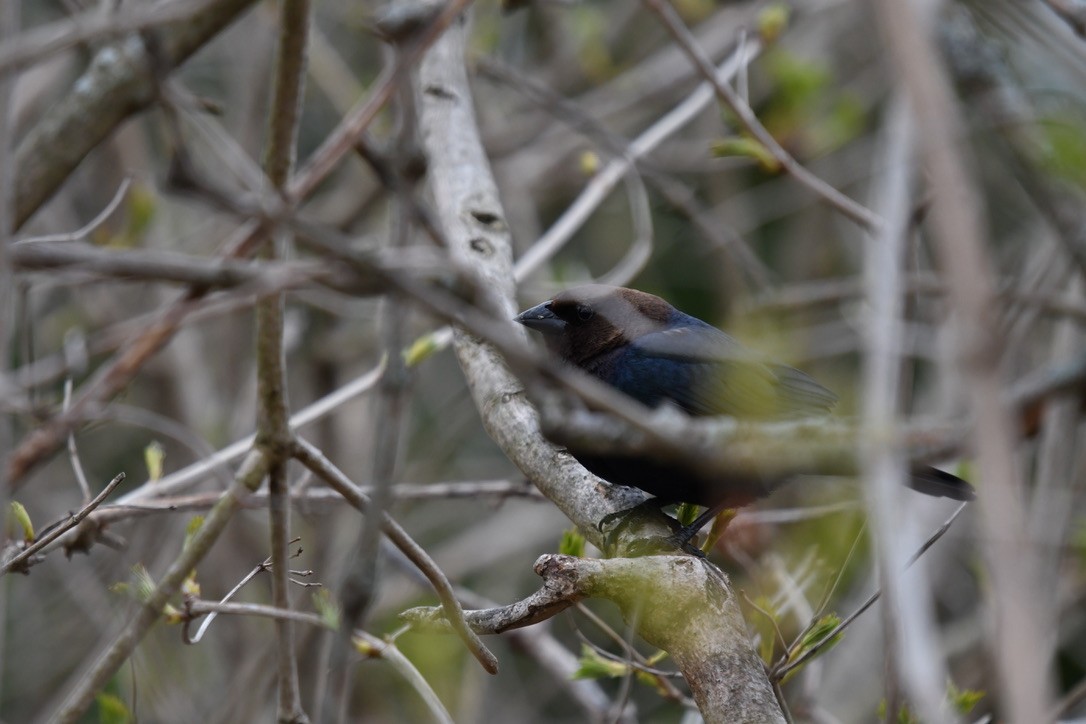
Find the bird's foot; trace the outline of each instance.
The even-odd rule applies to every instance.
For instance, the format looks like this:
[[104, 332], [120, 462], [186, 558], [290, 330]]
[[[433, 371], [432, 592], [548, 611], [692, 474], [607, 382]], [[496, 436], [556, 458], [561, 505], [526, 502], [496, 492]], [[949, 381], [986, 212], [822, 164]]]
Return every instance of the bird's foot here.
[[699, 558], [705, 558], [705, 554], [698, 548], [687, 541], [681, 541], [678, 534], [667, 536], [652, 536], [639, 538], [627, 544], [625, 551], [626, 557], [639, 557], [653, 555], [672, 555], [680, 551]]
[[[643, 519], [647, 516], [651, 516], [662, 509], [667, 503], [657, 498], [649, 498], [634, 506], [608, 514], [597, 523], [597, 529], [602, 533], [609, 535], [625, 530], [633, 523]], [[605, 530], [612, 525], [616, 526], [610, 531]]]
[[[604, 546], [608, 555], [614, 555], [621, 547], [622, 555], [629, 557], [637, 557], [649, 555], [672, 554], [681, 551], [704, 559], [704, 552], [690, 542], [701, 527], [681, 526], [679, 522], [670, 516], [662, 515], [660, 509], [669, 504], [656, 498], [651, 498], [631, 508], [609, 514], [599, 521], [597, 527], [604, 535]], [[671, 535], [640, 536], [629, 542], [622, 542], [625, 535], [633, 527], [651, 521], [665, 523], [672, 531]]]

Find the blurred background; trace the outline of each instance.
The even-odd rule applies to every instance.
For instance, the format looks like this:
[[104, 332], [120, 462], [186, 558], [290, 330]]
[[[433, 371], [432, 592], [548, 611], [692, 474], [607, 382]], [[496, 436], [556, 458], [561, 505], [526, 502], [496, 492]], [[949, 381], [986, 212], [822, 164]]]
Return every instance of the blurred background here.
[[[637, 162], [639, 182], [618, 182], [558, 252], [519, 285], [522, 306], [534, 305], [563, 287], [604, 277], [654, 293], [812, 375], [840, 395], [839, 416], [857, 415], [862, 367], [864, 232], [754, 151], [729, 113], [710, 99]], [[987, 228], [986, 252], [997, 279], [1008, 394], [1084, 359], [1086, 229], [1086, 7], [1078, 2], [945, 2], [937, 24], [944, 62], [956, 85]], [[694, 94], [700, 78], [651, 13], [634, 0], [495, 2], [474, 3], [469, 63], [476, 109], [518, 255], [530, 250], [606, 167]], [[744, 65], [733, 82], [779, 142], [816, 176], [870, 205], [881, 169], [884, 121], [897, 85], [869, 2], [830, 0], [789, 4], [678, 0], [673, 4], [715, 63], [739, 54]], [[537, 589], [533, 560], [556, 549], [569, 522], [531, 487], [486, 435], [452, 351], [444, 347], [410, 365], [392, 513], [460, 588], [493, 602], [510, 603]], [[6, 722], [44, 721], [71, 679], [130, 616], [138, 570], [156, 579], [181, 548], [190, 522], [224, 482], [207, 474], [168, 497], [178, 510], [119, 514], [108, 530], [114, 541], [68, 557], [58, 549], [24, 575], [7, 575], [0, 716]], [[204, 299], [177, 336], [73, 439], [93, 492], [124, 470], [119, 496], [148, 480], [148, 449], [161, 449], [167, 476], [254, 432], [255, 398], [252, 295], [218, 291]], [[879, 585], [859, 482], [804, 478], [739, 515], [711, 555], [731, 577], [761, 652], [773, 658], [816, 617], [851, 613]], [[89, 233], [88, 242], [102, 248], [166, 250], [210, 258], [237, 227], [236, 219], [177, 192], [167, 181], [173, 139], [168, 114], [156, 107], [123, 123], [18, 231], [18, 239], [74, 231], [96, 217], [125, 186], [118, 208]], [[16, 442], [62, 406], [66, 379], [79, 388], [151, 314], [184, 293], [172, 285], [110, 279], [71, 269], [15, 273], [9, 375], [27, 406], [14, 414]], [[454, 637], [405, 633], [396, 640], [459, 722], [579, 722], [609, 718], [570, 690], [571, 670], [622, 650], [587, 614], [571, 609], [525, 637], [491, 637], [502, 673], [487, 677]], [[1044, 557], [1044, 595], [1052, 600], [1052, 702], [1062, 718], [1086, 717], [1086, 532], [1082, 424], [1077, 405], [1058, 429], [1040, 404], [1023, 410], [1019, 451], [1031, 527]], [[266, 722], [275, 710], [274, 633], [270, 621], [222, 616], [197, 645], [185, 646], [178, 625], [158, 625], [108, 688], [130, 713], [147, 722]], [[243, 189], [264, 143], [277, 22], [275, 3], [259, 2], [172, 75], [173, 90], [201, 112], [184, 114], [180, 131], [200, 170]], [[964, 721], [1000, 713], [1000, 693], [986, 648], [993, 633], [974, 512], [968, 509], [924, 558], [939, 644]], [[928, 236], [922, 175], [908, 245], [903, 411], [909, 416], [960, 423], [969, 414], [945, 291], [956, 281], [940, 274]], [[378, 326], [383, 301], [311, 289], [287, 295], [286, 338], [290, 404], [298, 410], [375, 368], [383, 355]], [[391, 53], [370, 31], [377, 9], [372, 3], [317, 2], [298, 156], [305, 160], [378, 77]], [[884, 623], [877, 605], [847, 630], [842, 640], [784, 684], [784, 693], [798, 721], [861, 722], [882, 719], [888, 694]], [[335, 594], [356, 542], [362, 518], [294, 467], [296, 567]], [[389, 234], [389, 200], [364, 161], [349, 156], [307, 202], [305, 211], [364, 243], [383, 244]], [[75, 87], [90, 58], [112, 40], [100, 37], [18, 69], [13, 105], [16, 142], [27, 137]], [[299, 430], [357, 483], [372, 484], [376, 420], [371, 397], [363, 394]], [[266, 514], [257, 495], [196, 571], [201, 597], [217, 601], [269, 555]], [[425, 721], [428, 714], [408, 686], [381, 661], [359, 662], [350, 709], [354, 722]], [[690, 722], [682, 680], [626, 679], [621, 675], [589, 677], [602, 701], [628, 699], [641, 722]], [[59, 454], [33, 472], [14, 495], [38, 529], [82, 506], [70, 455]], [[398, 555], [386, 551], [368, 631], [379, 636], [398, 630], [397, 612], [436, 599]], [[303, 704], [321, 690], [326, 633], [301, 626], [297, 632]], [[918, 546], [955, 511], [951, 502], [909, 496], [910, 547]], [[91, 0], [22, 2], [23, 33], [93, 7]], [[406, 318], [404, 339], [422, 339], [441, 325], [414, 310]], [[935, 462], [983, 487], [968, 456], [951, 453]], [[270, 602], [270, 582], [263, 573], [241, 590], [236, 600]], [[626, 630], [614, 607], [592, 600], [585, 605], [622, 637]], [[376, 144], [391, 144], [395, 118], [387, 112], [369, 129]], [[85, 721], [124, 721], [106, 699]], [[540, 635], [569, 653], [546, 665]], [[315, 587], [297, 588], [296, 605], [312, 611]], [[1070, 462], [1055, 478], [1043, 461], [1054, 453]], [[462, 495], [417, 487], [452, 482]]]

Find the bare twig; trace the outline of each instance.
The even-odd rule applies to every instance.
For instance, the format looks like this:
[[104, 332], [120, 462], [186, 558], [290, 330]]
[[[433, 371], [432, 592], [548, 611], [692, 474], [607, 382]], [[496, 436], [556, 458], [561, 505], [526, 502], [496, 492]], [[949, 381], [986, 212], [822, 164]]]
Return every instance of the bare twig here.
[[354, 147], [355, 143], [379, 112], [390, 100], [409, 70], [452, 22], [470, 4], [471, 0], [452, 0], [422, 29], [418, 32], [408, 46], [398, 53], [395, 64], [381, 74], [374, 84], [374, 89], [364, 101], [344, 119], [307, 161], [295, 176], [287, 189], [288, 198], [296, 200], [306, 197], [332, 170], [340, 159]]
[[[625, 663], [655, 676], [664, 696], [674, 701], [686, 704], [692, 704], [688, 697], [678, 690], [669, 679], [682, 674], [678, 672], [661, 671], [648, 666], [648, 661], [637, 649], [632, 643], [612, 629], [607, 623], [582, 602], [577, 602], [576, 607], [577, 611], [591, 622], [622, 649], [625, 655], [621, 660]], [[579, 636], [583, 641], [588, 640], [578, 631]], [[601, 650], [600, 654], [609, 655]]]
[[[207, 458], [169, 475], [153, 483], [146, 483], [122, 497], [118, 502], [122, 505], [153, 497], [163, 496], [177, 492], [193, 485], [215, 469], [242, 457], [255, 443], [255, 435], [251, 435], [220, 450]], [[372, 389], [384, 373], [386, 366], [386, 360], [383, 356], [376, 366], [340, 388], [292, 415], [289, 422], [290, 429], [296, 430], [322, 418], [358, 396]]]
[[187, 2], [177, 2], [150, 6], [134, 5], [121, 12], [102, 13], [101, 8], [92, 8], [78, 15], [33, 28], [0, 45], [0, 72], [19, 70], [69, 47], [110, 36], [120, 36], [133, 31], [145, 30], [161, 24], [187, 20], [210, 9], [220, 0], [191, 0]]
[[[435, 720], [443, 724], [453, 724], [453, 720], [438, 697], [418, 670], [399, 650], [394, 644], [360, 630], [354, 630], [351, 635], [358, 643], [357, 648], [370, 657], [384, 659], [413, 687], [423, 700]], [[307, 624], [323, 628], [330, 628], [330, 622], [318, 615], [294, 610], [287, 610], [267, 605], [248, 603], [219, 603], [192, 599], [185, 602], [186, 622], [201, 615], [218, 613], [230, 615], [256, 616]]]
[[75, 527], [100, 505], [125, 478], [123, 471], [113, 478], [101, 492], [88, 502], [78, 511], [65, 520], [0, 567], [0, 576], [12, 570], [25, 570], [25, 566], [31, 557], [69, 530]]
[[[245, 576], [219, 601], [217, 605], [224, 605], [229, 603], [230, 599], [257, 575], [270, 567], [272, 563], [270, 556], [259, 565], [255, 567]], [[183, 640], [188, 644], [194, 644], [199, 643], [208, 628], [216, 617], [218, 611], [212, 610], [197, 630], [195, 634], [190, 637], [187, 632], [187, 627], [183, 633]], [[189, 600], [186, 600], [186, 610], [195, 613], [204, 613], [200, 611], [193, 611]], [[286, 613], [302, 616], [308, 615], [291, 610]]]
[[[463, 612], [464, 618], [475, 632], [483, 635], [500, 633], [532, 625], [548, 619], [572, 606], [585, 597], [585, 593], [576, 588], [573, 580], [560, 577], [545, 576], [540, 559], [536, 564], [536, 573], [544, 577], [544, 587], [528, 597], [509, 605], [488, 609]], [[416, 607], [401, 613], [399, 617], [418, 630], [425, 631], [452, 633], [453, 628], [443, 609], [439, 607]]]
[[[703, 77], [710, 82], [717, 96], [738, 118], [748, 132], [763, 145], [786, 172], [833, 207], [868, 231], [877, 230], [882, 222], [877, 215], [816, 176], [800, 164], [784, 149], [761, 123], [748, 105], [725, 83], [719, 80], [711, 62], [678, 14], [667, 0], [644, 0], [645, 4], [656, 13], [667, 30], [697, 68]], [[745, 55], [750, 50], [742, 50]]]
[[[813, 657], [850, 625], [881, 597], [882, 592], [880, 588], [874, 592], [859, 608], [840, 622], [831, 632], [810, 648], [793, 660], [789, 661], [793, 647], [789, 648], [784, 657], [773, 668], [771, 675], [773, 679], [780, 681], [790, 672], [800, 666]], [[912, 555], [906, 564], [906, 569], [914, 563], [942, 537], [961, 513], [965, 510], [966, 504], [962, 503], [954, 512]]]
[[[43, 119], [36, 123], [20, 144], [16, 158], [18, 177], [15, 206], [15, 222], [18, 227], [50, 197], [88, 153], [129, 117], [152, 105], [156, 99], [157, 77], [150, 70], [150, 55], [140, 35], [129, 35], [124, 39], [101, 49], [86, 71], [73, 86], [81, 91], [65, 94]], [[149, 32], [156, 40], [155, 64], [163, 71], [171, 71], [232, 22], [252, 4], [254, 0], [217, 0], [201, 4], [185, 4], [187, 12]]]
[[[68, 437], [67, 444], [70, 462], [78, 484], [83, 495], [83, 502], [89, 501], [91, 498], [90, 488], [79, 456], [74, 433], [70, 433]], [[65, 380], [64, 391], [64, 399], [63, 406], [66, 410], [70, 403], [72, 388], [72, 381], [70, 377]]]
[[[658, 120], [630, 143], [625, 155], [613, 159], [596, 174], [577, 198], [536, 242], [518, 259], [514, 269], [515, 280], [522, 281], [536, 271], [562, 247], [584, 223], [636, 161], [646, 156], [664, 141], [696, 117], [713, 99], [713, 91], [709, 82], [701, 85], [681, 103]], [[738, 55], [734, 53], [716, 69], [710, 69], [712, 77], [724, 81], [734, 76], [740, 65]], [[759, 42], [752, 42], [745, 52], [750, 56], [762, 50]]]
[[89, 222], [75, 231], [67, 233], [53, 234], [31, 237], [25, 237], [15, 242], [17, 244], [24, 244], [54, 242], [72, 242], [82, 240], [105, 222], [121, 204], [131, 184], [131, 177], [126, 177], [123, 181], [106, 207]]
[[[423, 700], [434, 719], [439, 724], [455, 724], [439, 698], [419, 671], [400, 651], [396, 646], [362, 631], [356, 630], [353, 635], [357, 639], [365, 644], [365, 649], [369, 654], [386, 660], [413, 687]], [[360, 651], [364, 648], [359, 646]]]
[[[17, 79], [14, 74], [0, 72], [0, 381], [8, 374], [13, 356], [12, 344], [16, 322], [15, 305], [15, 289], [9, 256], [11, 243], [17, 225], [15, 202], [16, 169], [13, 156], [16, 120], [14, 99]], [[0, 42], [7, 43], [19, 32], [21, 25], [21, 2], [0, 3]], [[13, 447], [14, 427], [8, 414], [0, 411], [0, 451], [9, 451]], [[11, 500], [11, 485], [6, 470], [0, 469], [0, 510], [7, 514]], [[7, 659], [7, 634], [0, 626], [0, 679], [4, 676], [4, 663]], [[8, 618], [8, 585], [0, 586], [0, 621]]]
[[[390, 540], [425, 574], [441, 600], [444, 608], [456, 632], [486, 671], [494, 674], [497, 670], [497, 660], [464, 621], [462, 609], [448, 580], [426, 552], [386, 513], [382, 525], [383, 530]], [[370, 501], [354, 483], [325, 458], [319, 450], [303, 440], [298, 439], [294, 447], [294, 454], [297, 459], [339, 493], [360, 512], [365, 512]]]
[[888, 672], [885, 685], [888, 711], [898, 712], [897, 694], [904, 684], [910, 702], [925, 719], [934, 720], [941, 716], [947, 669], [936, 648], [934, 625], [929, 612], [930, 589], [927, 578], [919, 575], [907, 583], [902, 578], [906, 536], [911, 527], [900, 519], [910, 467], [907, 450], [888, 438], [901, 423], [902, 358], [904, 327], [904, 271], [911, 216], [910, 191], [913, 173], [914, 125], [902, 98], [891, 104], [883, 135], [881, 166], [885, 171], [878, 188], [877, 209], [885, 220], [874, 243], [864, 246], [864, 294], [870, 309], [864, 331], [864, 432], [860, 445], [867, 506], [871, 516], [883, 588], [889, 603], [882, 609], [887, 641], [884, 656]]
[[1074, 32], [1082, 38], [1086, 38], [1086, 5], [1079, 0], [1044, 0], [1045, 4], [1071, 27]]
[[[12, 266], [19, 271], [38, 271], [71, 270], [110, 278], [190, 284], [206, 288], [249, 287], [254, 294], [266, 290], [281, 290], [300, 287], [315, 283], [362, 295], [381, 291], [381, 286], [370, 286], [368, 282], [352, 274], [345, 274], [330, 264], [317, 261], [251, 261], [204, 258], [170, 252], [139, 250], [114, 251], [81, 244], [44, 243], [32, 246], [16, 245], [12, 250]], [[404, 260], [395, 261], [380, 253], [375, 259], [383, 258], [401, 267]], [[415, 258], [426, 264], [421, 254]]]
[[121, 666], [157, 620], [169, 598], [177, 592], [186, 577], [208, 552], [240, 506], [242, 498], [258, 486], [267, 472], [268, 461], [263, 454], [253, 451], [242, 466], [229, 489], [223, 493], [218, 503], [188, 542], [119, 636], [115, 638], [86, 672], [80, 674], [51, 720], [64, 724], [74, 724]]
[[[256, 355], [258, 398], [256, 446], [267, 451], [270, 461], [268, 489], [272, 587], [272, 599], [275, 607], [289, 611], [291, 607], [288, 564], [290, 532], [290, 511], [287, 471], [292, 433], [289, 424], [283, 332], [284, 297], [282, 293], [259, 300], [256, 310]], [[285, 0], [280, 7], [276, 60], [267, 141], [264, 154], [264, 169], [275, 190], [282, 191], [288, 182], [294, 161], [305, 78], [308, 35], [311, 13], [310, 0]], [[309, 719], [302, 708], [293, 630], [290, 619], [276, 619], [278, 721], [305, 724]], [[271, 260], [277, 256], [274, 244], [264, 244], [263, 257]]]

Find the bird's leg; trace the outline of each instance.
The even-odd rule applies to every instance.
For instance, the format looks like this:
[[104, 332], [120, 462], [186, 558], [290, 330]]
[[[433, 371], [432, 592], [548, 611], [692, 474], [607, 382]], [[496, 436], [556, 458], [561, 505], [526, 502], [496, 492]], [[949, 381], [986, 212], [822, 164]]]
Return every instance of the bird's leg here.
[[701, 550], [691, 545], [690, 540], [708, 523], [714, 519], [729, 506], [725, 504], [719, 504], [709, 508], [700, 515], [690, 524], [681, 528], [668, 537], [668, 542], [674, 546], [690, 553], [690, 547], [697, 551], [700, 556], [705, 557]]
[[598, 522], [597, 527], [604, 536], [604, 547], [610, 556], [617, 549], [621, 535], [632, 526], [649, 518], [658, 522], [662, 516], [673, 532], [672, 536], [664, 537], [654, 537], [643, 545], [639, 542], [627, 553], [633, 556], [664, 552], [674, 547], [666, 542], [679, 533], [681, 529], [677, 521], [669, 515], [658, 515], [662, 508], [671, 503], [653, 496], [634, 506], [606, 515]]
[[[689, 542], [692, 537], [712, 517], [703, 514], [689, 526], [684, 527], [674, 518], [665, 514], [666, 524], [673, 530], [670, 536], [654, 536], [637, 539], [626, 547], [625, 554], [630, 557], [673, 553], [677, 548], [691, 555], [704, 558], [705, 554]], [[609, 556], [617, 549], [621, 534], [631, 526], [649, 516], [658, 521], [660, 517], [655, 514], [671, 502], [654, 497], [646, 500], [633, 507], [609, 514], [599, 521], [597, 527], [604, 535], [604, 544]], [[604, 531], [611, 523], [615, 525], [610, 531]]]
[[634, 506], [607, 514], [597, 523], [597, 529], [601, 532], [606, 532], [605, 528], [617, 522], [615, 530], [620, 530], [629, 525], [631, 518], [636, 518], [639, 514], [649, 511], [658, 511], [671, 503], [656, 497], [646, 499]]

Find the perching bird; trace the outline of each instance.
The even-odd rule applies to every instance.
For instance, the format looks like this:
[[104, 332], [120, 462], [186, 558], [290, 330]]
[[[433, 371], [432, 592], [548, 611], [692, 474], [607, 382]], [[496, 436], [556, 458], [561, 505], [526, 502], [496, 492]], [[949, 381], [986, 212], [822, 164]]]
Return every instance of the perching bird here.
[[[838, 397], [802, 371], [761, 358], [715, 327], [678, 310], [659, 297], [632, 289], [592, 285], [567, 290], [517, 316], [514, 320], [542, 334], [548, 348], [563, 359], [651, 408], [669, 402], [692, 416], [730, 416], [739, 419], [764, 421], [827, 415]], [[661, 504], [683, 502], [705, 506], [711, 510], [679, 533], [676, 542], [684, 544], [721, 509], [744, 506], [772, 492], [783, 480], [711, 478], [673, 461], [656, 460], [647, 455], [590, 454], [571, 445], [568, 451], [588, 470], [611, 483], [638, 488], [656, 497]], [[909, 486], [924, 494], [972, 501], [975, 492], [968, 483], [948, 473], [928, 467], [917, 467], [913, 471]]]

